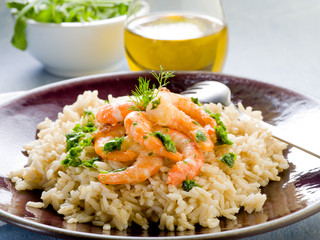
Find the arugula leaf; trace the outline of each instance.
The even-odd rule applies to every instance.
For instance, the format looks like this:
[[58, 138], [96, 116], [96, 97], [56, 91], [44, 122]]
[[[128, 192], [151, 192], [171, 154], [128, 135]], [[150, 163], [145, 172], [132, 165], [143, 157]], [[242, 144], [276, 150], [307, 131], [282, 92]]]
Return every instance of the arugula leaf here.
[[223, 155], [219, 158], [220, 161], [226, 164], [231, 168], [233, 167], [236, 160], [237, 156], [235, 153], [231, 152], [229, 153], [227, 153]]
[[170, 152], [176, 153], [177, 151], [175, 144], [171, 139], [171, 137], [169, 135], [161, 133], [160, 131], [156, 131], [155, 133], [154, 131], [154, 136], [160, 139], [163, 144], [164, 145], [166, 150]]
[[24, 50], [27, 48], [27, 44], [25, 32], [26, 26], [26, 19], [32, 19], [38, 22], [48, 23], [75, 22], [84, 22], [93, 21], [111, 18], [118, 16], [125, 15], [127, 12], [131, 0], [57, 0], [28, 0], [24, 1], [16, 0], [7, 0], [7, 7], [16, 10], [17, 17], [14, 30], [14, 34], [11, 41], [12, 44], [19, 49]]
[[185, 191], [189, 192], [193, 187], [202, 187], [193, 180], [184, 180], [182, 183], [182, 187]]
[[25, 50], [27, 47], [27, 41], [25, 36], [26, 26], [26, 22], [20, 18], [19, 17], [16, 21], [14, 29], [14, 34], [11, 40], [11, 44], [17, 48], [23, 50]]
[[108, 141], [103, 147], [103, 151], [108, 152], [112, 152], [117, 150], [118, 152], [121, 148], [121, 145], [124, 140], [124, 137], [115, 137], [115, 138]]

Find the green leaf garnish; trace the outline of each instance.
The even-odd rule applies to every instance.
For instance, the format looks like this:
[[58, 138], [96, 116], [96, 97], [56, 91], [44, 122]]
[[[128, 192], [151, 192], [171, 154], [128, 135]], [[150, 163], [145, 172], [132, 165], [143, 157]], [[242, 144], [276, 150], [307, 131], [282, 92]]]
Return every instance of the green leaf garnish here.
[[151, 110], [155, 109], [160, 105], [161, 99], [159, 96], [158, 100], [155, 100], [151, 102], [152, 104], [152, 106]]
[[220, 117], [221, 114], [217, 113], [213, 113], [209, 112], [211, 117], [215, 119], [217, 124], [217, 125], [215, 128], [217, 139], [217, 143], [216, 141], [215, 145], [224, 145], [224, 144], [228, 145], [232, 145], [233, 143], [232, 141], [228, 139], [228, 133], [227, 129], [221, 120]]
[[89, 168], [93, 168], [94, 166], [94, 162], [99, 161], [99, 157], [95, 157], [87, 161], [82, 161], [82, 166], [89, 167]]
[[77, 167], [81, 165], [82, 164], [82, 160], [79, 157], [79, 156], [82, 151], [84, 149], [78, 146], [70, 149], [66, 157], [67, 158], [61, 161], [62, 165], [74, 167]]
[[91, 119], [95, 119], [95, 117], [92, 111], [88, 110], [85, 110], [84, 112], [84, 116], [87, 116], [93, 118]]
[[123, 171], [127, 169], [127, 167], [122, 168], [117, 169], [113, 170], [101, 171], [99, 172], [103, 174], [109, 173], [112, 173], [119, 172]]
[[235, 153], [231, 152], [229, 153], [227, 153], [223, 155], [219, 158], [220, 161], [226, 164], [231, 168], [233, 167], [236, 160], [237, 156]]
[[193, 187], [200, 187], [200, 188], [202, 187], [193, 180], [184, 180], [182, 183], [182, 187], [185, 191], [189, 192]]
[[103, 147], [103, 151], [108, 152], [119, 151], [121, 149], [121, 145], [124, 140], [124, 137], [114, 137], [116, 138], [112, 139], [106, 143]]
[[198, 99], [198, 98], [191, 97], [192, 102], [199, 106], [202, 106]]
[[192, 123], [197, 125], [200, 126], [201, 126], [198, 122], [194, 121], [192, 121]]
[[170, 152], [176, 153], [177, 151], [175, 144], [171, 139], [171, 137], [169, 135], [161, 133], [160, 131], [156, 131], [155, 133], [154, 131], [154, 136], [160, 139], [163, 144], [164, 145], [166, 150]]
[[87, 120], [87, 123], [83, 126], [79, 125], [81, 124], [76, 124], [75, 126], [70, 133], [65, 134], [66, 140], [66, 150], [67, 154], [66, 159], [62, 160], [61, 163], [62, 165], [74, 167], [78, 167], [82, 165], [85, 166], [89, 164], [90, 162], [83, 165], [83, 161], [80, 159], [80, 155], [83, 150], [87, 147], [92, 145], [93, 143], [93, 132], [97, 129], [91, 120], [95, 116], [89, 112], [85, 113], [83, 117], [83, 118]]
[[224, 144], [228, 145], [232, 145], [234, 143], [229, 139], [228, 138], [228, 132], [223, 126], [219, 125], [215, 128], [217, 139], [217, 143], [216, 141], [215, 145], [224, 145]]
[[196, 132], [196, 142], [198, 142], [198, 143], [202, 141], [207, 141], [207, 137], [206, 137], [205, 133], [199, 130]]
[[[174, 77], [174, 75], [172, 71], [163, 71], [162, 67], [160, 66], [161, 70], [159, 74], [153, 71], [151, 73], [157, 81], [159, 85], [158, 89], [154, 83], [151, 87], [150, 85], [150, 81], [145, 78], [141, 77], [138, 78], [138, 84], [132, 92], [133, 96], [129, 96], [130, 100], [135, 103], [135, 106], [131, 108], [133, 109], [131, 110], [138, 111], [145, 111], [150, 102], [157, 97], [160, 89], [168, 84], [168, 78], [173, 77]], [[160, 104], [160, 101], [154, 103], [153, 107], [155, 107]]]
[[73, 133], [68, 133], [64, 136], [66, 136], [66, 151], [68, 152], [71, 148], [79, 146], [80, 139], [86, 136], [84, 135], [86, 134], [79, 132], [71, 132]]

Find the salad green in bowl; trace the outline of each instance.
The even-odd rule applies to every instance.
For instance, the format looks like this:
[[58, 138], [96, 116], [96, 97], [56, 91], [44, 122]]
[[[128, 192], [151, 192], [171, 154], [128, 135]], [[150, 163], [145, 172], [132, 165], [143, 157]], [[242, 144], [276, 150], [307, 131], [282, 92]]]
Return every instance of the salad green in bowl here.
[[7, 0], [7, 7], [10, 8], [15, 20], [15, 25], [11, 42], [17, 49], [26, 50], [43, 64], [46, 70], [56, 75], [72, 77], [113, 70], [124, 57], [123, 35], [124, 27], [123, 25], [130, 2], [129, 0], [27, 0], [23, 1], [15, 0], [13, 1]]

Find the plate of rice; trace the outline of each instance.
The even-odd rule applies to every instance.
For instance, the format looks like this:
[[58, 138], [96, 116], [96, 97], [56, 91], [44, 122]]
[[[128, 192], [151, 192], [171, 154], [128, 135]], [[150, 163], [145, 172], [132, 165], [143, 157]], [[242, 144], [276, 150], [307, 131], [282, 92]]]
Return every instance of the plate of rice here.
[[[267, 232], [297, 222], [320, 211], [320, 171], [318, 158], [303, 152], [273, 138], [271, 133], [258, 122], [262, 120], [299, 135], [301, 131], [310, 132], [310, 138], [320, 132], [319, 125], [311, 123], [320, 117], [320, 101], [292, 91], [262, 82], [226, 75], [203, 72], [176, 72], [167, 77], [169, 81], [159, 88], [159, 80], [163, 73], [136, 72], [96, 75], [68, 80], [31, 90], [0, 105], [1, 126], [0, 150], [2, 157], [0, 171], [0, 219], [18, 226], [57, 237], [100, 239], [203, 239], [239, 238]], [[231, 89], [233, 103], [252, 118], [239, 119], [239, 113], [233, 106], [225, 107], [218, 103], [202, 104], [193, 99], [187, 99], [178, 94], [193, 84], [205, 80], [212, 80], [224, 83]]]

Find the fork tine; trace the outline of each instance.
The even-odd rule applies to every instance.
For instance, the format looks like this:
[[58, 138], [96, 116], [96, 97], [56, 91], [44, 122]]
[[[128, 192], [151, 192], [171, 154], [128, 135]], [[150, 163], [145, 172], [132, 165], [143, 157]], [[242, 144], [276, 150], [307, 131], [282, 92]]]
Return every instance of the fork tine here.
[[183, 94], [195, 94], [198, 92], [193, 91], [189, 89], [189, 90], [181, 92]]

